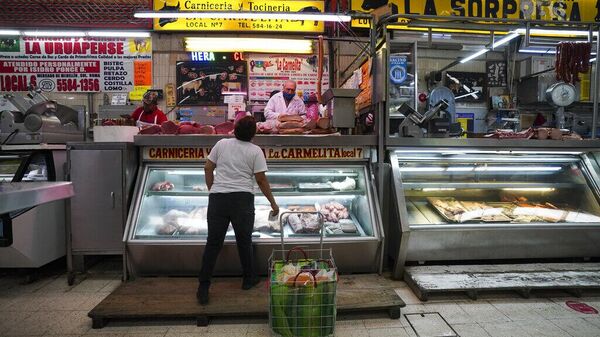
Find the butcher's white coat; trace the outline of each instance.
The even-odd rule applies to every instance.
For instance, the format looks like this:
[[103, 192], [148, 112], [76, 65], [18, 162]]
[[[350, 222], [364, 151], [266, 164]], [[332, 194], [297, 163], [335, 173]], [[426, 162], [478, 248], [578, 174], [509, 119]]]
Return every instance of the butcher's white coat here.
[[291, 102], [286, 106], [285, 100], [281, 91], [270, 98], [265, 108], [264, 113], [266, 120], [275, 120], [280, 114], [285, 115], [299, 115], [305, 118], [306, 112], [306, 108], [302, 99], [295, 95]]

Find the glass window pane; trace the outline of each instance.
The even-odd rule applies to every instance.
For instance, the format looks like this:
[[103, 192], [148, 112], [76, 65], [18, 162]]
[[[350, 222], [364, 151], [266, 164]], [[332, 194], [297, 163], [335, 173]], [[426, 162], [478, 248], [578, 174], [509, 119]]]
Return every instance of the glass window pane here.
[[589, 174], [580, 153], [504, 153], [489, 151], [474, 152], [456, 151], [444, 152], [440, 151], [424, 152], [397, 151], [400, 179], [405, 194], [410, 224], [415, 225], [466, 223], [579, 223], [600, 222], [600, 208], [596, 194], [589, 186]]

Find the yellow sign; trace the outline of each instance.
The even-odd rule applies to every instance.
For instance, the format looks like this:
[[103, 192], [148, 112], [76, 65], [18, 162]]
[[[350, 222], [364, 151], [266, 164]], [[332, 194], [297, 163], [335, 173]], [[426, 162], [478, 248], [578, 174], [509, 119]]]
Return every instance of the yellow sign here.
[[[365, 158], [366, 154], [364, 149], [360, 147], [270, 147], [262, 149], [266, 159], [270, 161], [307, 161], [330, 160], [359, 160]], [[200, 161], [205, 160], [210, 152], [211, 148], [195, 147], [145, 147], [143, 153], [144, 160], [151, 161]], [[198, 137], [207, 137], [199, 135]]]
[[[323, 22], [299, 20], [285, 20], [274, 18], [272, 19], [221, 19], [187, 18], [172, 19], [168, 18], [154, 19], [153, 30], [166, 31], [264, 31], [293, 32], [309, 32], [320, 33], [324, 31], [324, 26]], [[324, 11], [324, 1], [302, 1], [290, 0], [286, 1], [276, 0], [258, 0], [254, 1], [244, 0], [154, 0], [154, 11], [193, 11], [197, 12], [206, 11], [228, 11], [261, 12], [280, 12], [287, 13], [304, 12], [319, 13]]]
[[[388, 0], [392, 7], [399, 14], [406, 14], [440, 16], [444, 17], [453, 16], [460, 16], [478, 18], [501, 18], [535, 20], [578, 22], [594, 22], [600, 21], [600, 2], [591, 0]], [[383, 1], [363, 0], [351, 0], [351, 10], [363, 12], [370, 12]], [[369, 27], [369, 19], [359, 19], [352, 22], [352, 27]], [[405, 19], [398, 22], [408, 22]]]
[[129, 100], [132, 101], [141, 101], [143, 97], [143, 95], [152, 87], [150, 86], [134, 86], [133, 90], [129, 92]]

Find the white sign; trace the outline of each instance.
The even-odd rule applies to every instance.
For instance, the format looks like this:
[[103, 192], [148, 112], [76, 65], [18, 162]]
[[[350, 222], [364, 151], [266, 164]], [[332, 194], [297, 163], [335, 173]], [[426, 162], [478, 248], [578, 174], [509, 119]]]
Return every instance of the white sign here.
[[152, 85], [152, 51], [150, 38], [103, 38], [99, 37], [71, 38], [47, 38], [27, 37], [2, 37], [0, 47], [0, 92], [27, 91], [29, 86], [36, 86], [46, 92], [130, 92], [136, 87]]
[[[311, 55], [249, 54], [247, 58], [249, 70], [249, 99], [256, 101], [268, 101], [272, 91], [276, 90], [280, 91], [287, 80], [294, 80], [297, 84], [297, 93], [306, 101], [311, 93], [316, 93], [317, 87], [317, 64], [318, 60], [316, 55]], [[329, 75], [327, 58], [324, 58], [323, 63], [324, 68], [322, 82], [322, 93], [329, 88]]]

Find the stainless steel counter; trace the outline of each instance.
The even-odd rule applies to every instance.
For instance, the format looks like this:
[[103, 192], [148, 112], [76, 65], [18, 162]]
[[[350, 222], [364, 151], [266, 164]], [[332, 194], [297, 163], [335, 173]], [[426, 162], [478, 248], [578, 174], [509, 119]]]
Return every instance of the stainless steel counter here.
[[[260, 146], [325, 146], [377, 146], [377, 136], [373, 135], [294, 135], [258, 135], [253, 139], [253, 143]], [[231, 137], [224, 135], [138, 135], [134, 137], [134, 145], [141, 146], [213, 146], [218, 140]]]
[[71, 182], [22, 182], [20, 183], [0, 183], [0, 214], [6, 213], [25, 208], [31, 207], [50, 202], [69, 198], [74, 195], [73, 187]]
[[511, 150], [516, 149], [521, 150], [546, 148], [560, 148], [564, 149], [581, 148], [600, 148], [600, 140], [570, 140], [566, 141], [554, 140], [518, 139], [511, 139], [471, 138], [456, 139], [452, 138], [420, 138], [398, 137], [391, 137], [386, 139], [386, 147], [434, 147], [439, 149], [460, 147], [471, 148], [494, 148], [497, 150]]

